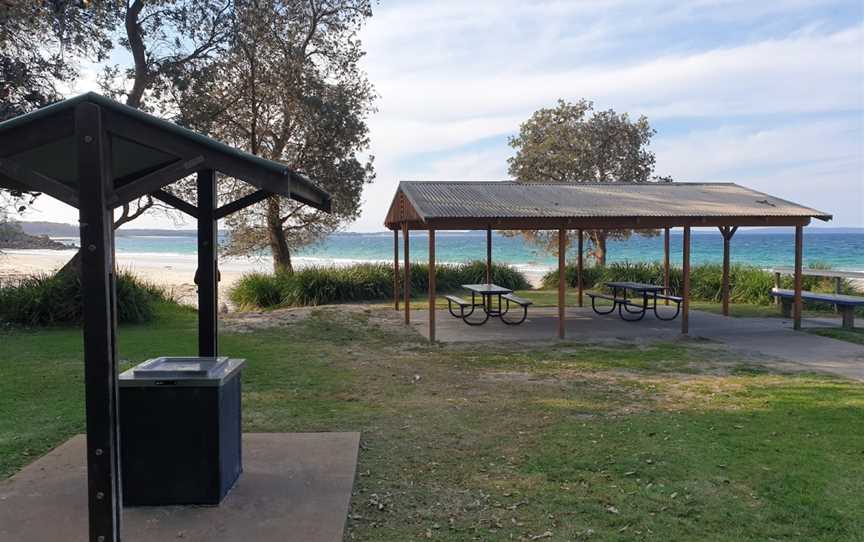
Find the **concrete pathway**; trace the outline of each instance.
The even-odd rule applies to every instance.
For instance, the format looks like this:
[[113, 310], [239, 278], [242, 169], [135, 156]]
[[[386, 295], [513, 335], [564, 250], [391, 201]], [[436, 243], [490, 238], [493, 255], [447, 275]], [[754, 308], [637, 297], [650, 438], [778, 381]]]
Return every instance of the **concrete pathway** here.
[[[825, 372], [864, 381], [864, 346], [803, 332], [793, 331], [791, 320], [779, 318], [724, 317], [720, 315], [699, 311], [690, 311], [690, 337], [719, 342], [759, 363], [787, 370]], [[461, 320], [453, 318], [445, 309], [436, 312], [437, 340], [454, 343], [555, 341], [557, 337], [557, 308], [536, 308], [529, 311], [529, 318], [524, 324], [510, 327], [493, 318], [483, 326], [467, 326]], [[649, 314], [639, 322], [624, 322], [616, 314], [604, 316], [596, 315], [590, 307], [567, 309], [566, 340], [576, 342], [617, 339], [626, 340], [680, 340], [680, 317], [672, 321], [662, 321]], [[412, 325], [423, 337], [428, 337], [428, 311], [412, 311]], [[804, 327], [839, 327], [839, 319], [804, 320]]]
[[[127, 542], [162, 542], [176, 540], [200, 542], [342, 542], [355, 475], [360, 433], [311, 433], [306, 434], [244, 434], [244, 471], [235, 487], [219, 507], [199, 507], [193, 506], [128, 508], [123, 511], [123, 540]], [[46, 541], [83, 542], [88, 540], [86, 496], [85, 437], [79, 434], [28, 466], [11, 478], [0, 483], [0, 538], [3, 542]]]

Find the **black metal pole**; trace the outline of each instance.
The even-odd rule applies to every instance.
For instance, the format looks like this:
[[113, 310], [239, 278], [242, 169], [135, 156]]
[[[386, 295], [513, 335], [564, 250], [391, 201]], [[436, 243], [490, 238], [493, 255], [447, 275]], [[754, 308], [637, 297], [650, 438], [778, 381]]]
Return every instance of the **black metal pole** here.
[[123, 508], [120, 486], [118, 412], [116, 322], [116, 302], [113, 255], [113, 215], [106, 203], [110, 182], [109, 143], [102, 128], [100, 107], [84, 102], [75, 108], [75, 135], [77, 150], [80, 198], [81, 284], [82, 292], [88, 484], [89, 535], [90, 542], [118, 542], [120, 538], [120, 515]]
[[217, 206], [216, 189], [216, 176], [214, 170], [201, 170], [197, 176], [198, 208], [198, 289], [199, 357], [215, 357], [218, 353], [218, 281], [217, 258], [217, 223], [215, 212]]

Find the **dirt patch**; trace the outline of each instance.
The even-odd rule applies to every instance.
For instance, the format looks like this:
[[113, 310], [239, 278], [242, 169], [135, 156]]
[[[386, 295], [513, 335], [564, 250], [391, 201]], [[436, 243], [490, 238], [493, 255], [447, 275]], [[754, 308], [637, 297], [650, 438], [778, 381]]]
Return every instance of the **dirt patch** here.
[[299, 307], [267, 311], [234, 312], [223, 316], [220, 321], [220, 326], [224, 331], [240, 333], [251, 333], [260, 330], [285, 326], [308, 318], [313, 311], [318, 310], [317, 307]]
[[359, 315], [366, 317], [369, 325], [390, 333], [396, 333], [416, 336], [416, 332], [403, 324], [399, 313], [373, 306], [361, 304], [334, 305], [284, 308], [266, 311], [245, 311], [233, 312], [223, 315], [220, 320], [220, 326], [224, 331], [240, 333], [250, 333], [260, 330], [282, 327], [302, 321], [317, 313], [326, 313], [327, 317], [332, 319], [349, 318]]

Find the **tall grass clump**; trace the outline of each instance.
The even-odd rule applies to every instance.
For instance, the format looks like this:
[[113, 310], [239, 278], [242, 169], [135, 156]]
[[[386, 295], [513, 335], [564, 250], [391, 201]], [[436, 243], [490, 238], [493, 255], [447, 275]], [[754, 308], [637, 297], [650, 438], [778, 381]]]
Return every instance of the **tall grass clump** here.
[[242, 308], [271, 307], [281, 304], [286, 284], [290, 280], [290, 276], [285, 274], [278, 274], [250, 273], [243, 276], [229, 291], [229, 299], [237, 306]]
[[[82, 316], [82, 304], [80, 278], [72, 274], [41, 274], [26, 277], [4, 284], [0, 289], [0, 322], [28, 326], [44, 326], [79, 323]], [[141, 323], [151, 321], [155, 316], [155, 303], [169, 301], [164, 291], [154, 285], [147, 283], [128, 271], [119, 271], [116, 277], [117, 309], [117, 320], [122, 323]]]
[[[392, 299], [394, 291], [393, 269], [389, 264], [377, 263], [362, 263], [343, 267], [311, 267], [302, 269], [290, 274], [248, 274], [241, 278], [229, 293], [230, 299], [241, 308], [271, 308], [281, 306], [312, 306], [326, 304]], [[460, 290], [462, 284], [485, 282], [485, 264], [480, 261], [456, 265], [446, 264], [436, 266], [436, 292], [447, 292]], [[492, 278], [494, 283], [516, 290], [529, 288], [530, 284], [522, 273], [505, 265], [494, 264]], [[411, 288], [414, 295], [422, 295], [428, 291], [428, 264], [411, 262]], [[402, 273], [400, 272], [397, 288], [402, 289]]]

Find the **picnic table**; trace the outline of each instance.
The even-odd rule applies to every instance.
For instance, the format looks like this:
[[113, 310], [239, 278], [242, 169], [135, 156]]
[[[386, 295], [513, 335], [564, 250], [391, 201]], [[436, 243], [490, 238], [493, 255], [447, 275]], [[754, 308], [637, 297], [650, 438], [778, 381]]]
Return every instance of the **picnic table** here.
[[[587, 293], [592, 300], [592, 308], [595, 313], [602, 315], [610, 314], [617, 309], [621, 318], [626, 321], [637, 321], [642, 319], [649, 308], [649, 301], [656, 318], [663, 320], [674, 320], [680, 312], [680, 304], [684, 300], [680, 297], [669, 295], [667, 290], [664, 286], [652, 284], [627, 281], [611, 281], [603, 284], [612, 291], [611, 295], [592, 293]], [[657, 300], [666, 300], [674, 302], [676, 306], [675, 314], [671, 317], [661, 316], [657, 309]], [[608, 310], [596, 307], [596, 299], [602, 299], [612, 301], [612, 305]], [[627, 291], [633, 291], [641, 300], [628, 297]]]
[[[503, 323], [510, 325], [518, 325], [526, 320], [528, 307], [533, 303], [529, 300], [516, 296], [511, 289], [491, 283], [483, 283], [479, 284], [465, 284], [461, 286], [471, 292], [471, 301], [469, 302], [462, 298], [454, 295], [448, 295], [444, 296], [448, 303], [448, 309], [451, 315], [462, 320], [469, 325], [483, 325], [492, 317], [500, 318]], [[520, 320], [509, 320], [504, 317], [509, 311], [511, 307], [511, 303], [519, 306], [524, 310]], [[468, 320], [475, 311], [476, 307], [481, 307], [484, 314], [483, 320]], [[459, 314], [455, 313], [453, 309], [454, 305], [459, 307]], [[477, 303], [477, 295], [481, 296], [482, 302]], [[497, 297], [497, 308], [493, 301]]]

